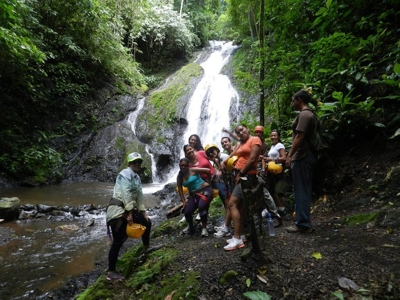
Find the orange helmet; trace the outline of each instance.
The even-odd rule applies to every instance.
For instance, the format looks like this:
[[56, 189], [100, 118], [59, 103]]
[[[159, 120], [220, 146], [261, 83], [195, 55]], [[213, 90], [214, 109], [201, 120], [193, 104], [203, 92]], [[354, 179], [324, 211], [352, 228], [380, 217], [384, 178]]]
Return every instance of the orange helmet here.
[[264, 133], [264, 129], [263, 126], [258, 125], [258, 126], [255, 127], [254, 132], [260, 132]]

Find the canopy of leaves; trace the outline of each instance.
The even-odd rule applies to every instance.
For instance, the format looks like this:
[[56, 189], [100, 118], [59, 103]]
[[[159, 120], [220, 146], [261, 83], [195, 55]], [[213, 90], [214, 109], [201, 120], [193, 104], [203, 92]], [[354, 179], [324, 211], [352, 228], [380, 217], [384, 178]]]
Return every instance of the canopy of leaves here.
[[[220, 28], [233, 24], [235, 31], [226, 32], [243, 44], [236, 59], [236, 77], [238, 87], [252, 95], [255, 91], [262, 59], [265, 63], [265, 78], [262, 84], [267, 96], [265, 115], [275, 115], [277, 120], [272, 126], [283, 126], [291, 118], [290, 99], [294, 92], [304, 87], [311, 87], [315, 102], [321, 108], [319, 115], [329, 125], [329, 129], [337, 135], [353, 136], [356, 131], [372, 128], [389, 136], [393, 135], [400, 126], [400, 119], [397, 113], [400, 105], [399, 90], [400, 86], [399, 37], [399, 8], [395, 0], [374, 1], [370, 0], [357, 0], [350, 3], [337, 0], [328, 0], [323, 2], [311, 0], [304, 1], [290, 0], [281, 1], [275, 0], [265, 1], [264, 36], [264, 49], [260, 48], [258, 31], [259, 26], [260, 2], [251, 0], [243, 1], [229, 0], [226, 17], [220, 19]], [[338, 97], [337, 92], [347, 96]]]

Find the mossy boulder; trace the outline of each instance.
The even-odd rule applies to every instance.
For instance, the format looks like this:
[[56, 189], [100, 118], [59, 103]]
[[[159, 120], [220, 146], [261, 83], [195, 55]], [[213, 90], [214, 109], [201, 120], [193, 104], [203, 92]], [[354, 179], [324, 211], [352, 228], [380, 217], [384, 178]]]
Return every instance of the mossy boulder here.
[[21, 201], [18, 197], [14, 197], [6, 198], [8, 197], [4, 197], [0, 199], [0, 219], [3, 219], [7, 221], [10, 221], [18, 218], [19, 214], [20, 204], [21, 206]]

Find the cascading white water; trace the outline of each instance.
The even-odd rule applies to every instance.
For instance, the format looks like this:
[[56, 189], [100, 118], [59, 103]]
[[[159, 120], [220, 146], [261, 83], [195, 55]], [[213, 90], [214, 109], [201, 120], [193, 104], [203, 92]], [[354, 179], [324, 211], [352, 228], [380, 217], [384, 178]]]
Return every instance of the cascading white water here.
[[137, 109], [129, 115], [128, 119], [128, 123], [131, 125], [131, 129], [134, 135], [136, 135], [136, 132], [135, 127], [136, 121], [140, 111], [143, 109], [145, 101], [146, 98], [144, 97], [139, 99]]
[[[214, 41], [210, 41], [212, 52], [209, 56], [200, 66], [204, 69], [204, 73], [203, 77], [197, 86], [188, 104], [188, 112], [186, 118], [188, 122], [188, 126], [182, 142], [186, 144], [190, 135], [195, 134], [199, 135], [203, 146], [209, 143], [214, 143], [220, 146], [220, 141], [223, 135], [222, 128], [230, 128], [230, 121], [236, 122], [238, 120], [230, 120], [229, 112], [232, 102], [237, 109], [239, 101], [239, 96], [237, 92], [226, 75], [221, 74], [222, 69], [228, 62], [232, 53], [237, 47], [232, 42]], [[145, 97], [139, 100], [137, 111], [131, 113], [128, 120], [135, 135], [135, 124], [138, 114], [144, 105]], [[155, 176], [156, 172], [155, 161], [150, 148], [146, 146], [147, 153], [151, 156], [152, 162], [152, 182], [160, 184], [159, 179]], [[178, 171], [178, 166], [176, 166], [169, 172], [168, 180], [164, 183], [175, 182]], [[183, 143], [181, 146], [181, 157], [184, 157], [183, 148]]]
[[[222, 67], [227, 64], [233, 51], [237, 48], [232, 42], [212, 41], [211, 44], [213, 51], [207, 60], [200, 64], [204, 70], [204, 75], [197, 86], [193, 95], [188, 104], [188, 113], [186, 118], [188, 121], [188, 126], [183, 140], [184, 144], [188, 143], [189, 135], [198, 134], [204, 147], [207, 143], [214, 143], [220, 146], [220, 141], [223, 135], [222, 128], [230, 128], [230, 121], [229, 112], [232, 102], [237, 106], [239, 102], [239, 96], [237, 92], [226, 75], [221, 74]], [[175, 181], [178, 170], [177, 166], [171, 173], [167, 183]], [[181, 157], [184, 157], [183, 148], [182, 144]]]

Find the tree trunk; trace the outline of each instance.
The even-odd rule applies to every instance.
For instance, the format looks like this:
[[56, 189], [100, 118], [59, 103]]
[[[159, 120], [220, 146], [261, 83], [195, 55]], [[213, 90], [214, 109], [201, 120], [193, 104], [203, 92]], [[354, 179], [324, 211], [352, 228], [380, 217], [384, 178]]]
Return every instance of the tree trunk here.
[[264, 110], [265, 100], [264, 90], [265, 68], [264, 46], [264, 17], [265, 5], [264, 0], [261, 0], [260, 15], [259, 35], [260, 49], [260, 60], [261, 62], [259, 78], [260, 100], [260, 125], [264, 127], [264, 114], [265, 114]]

